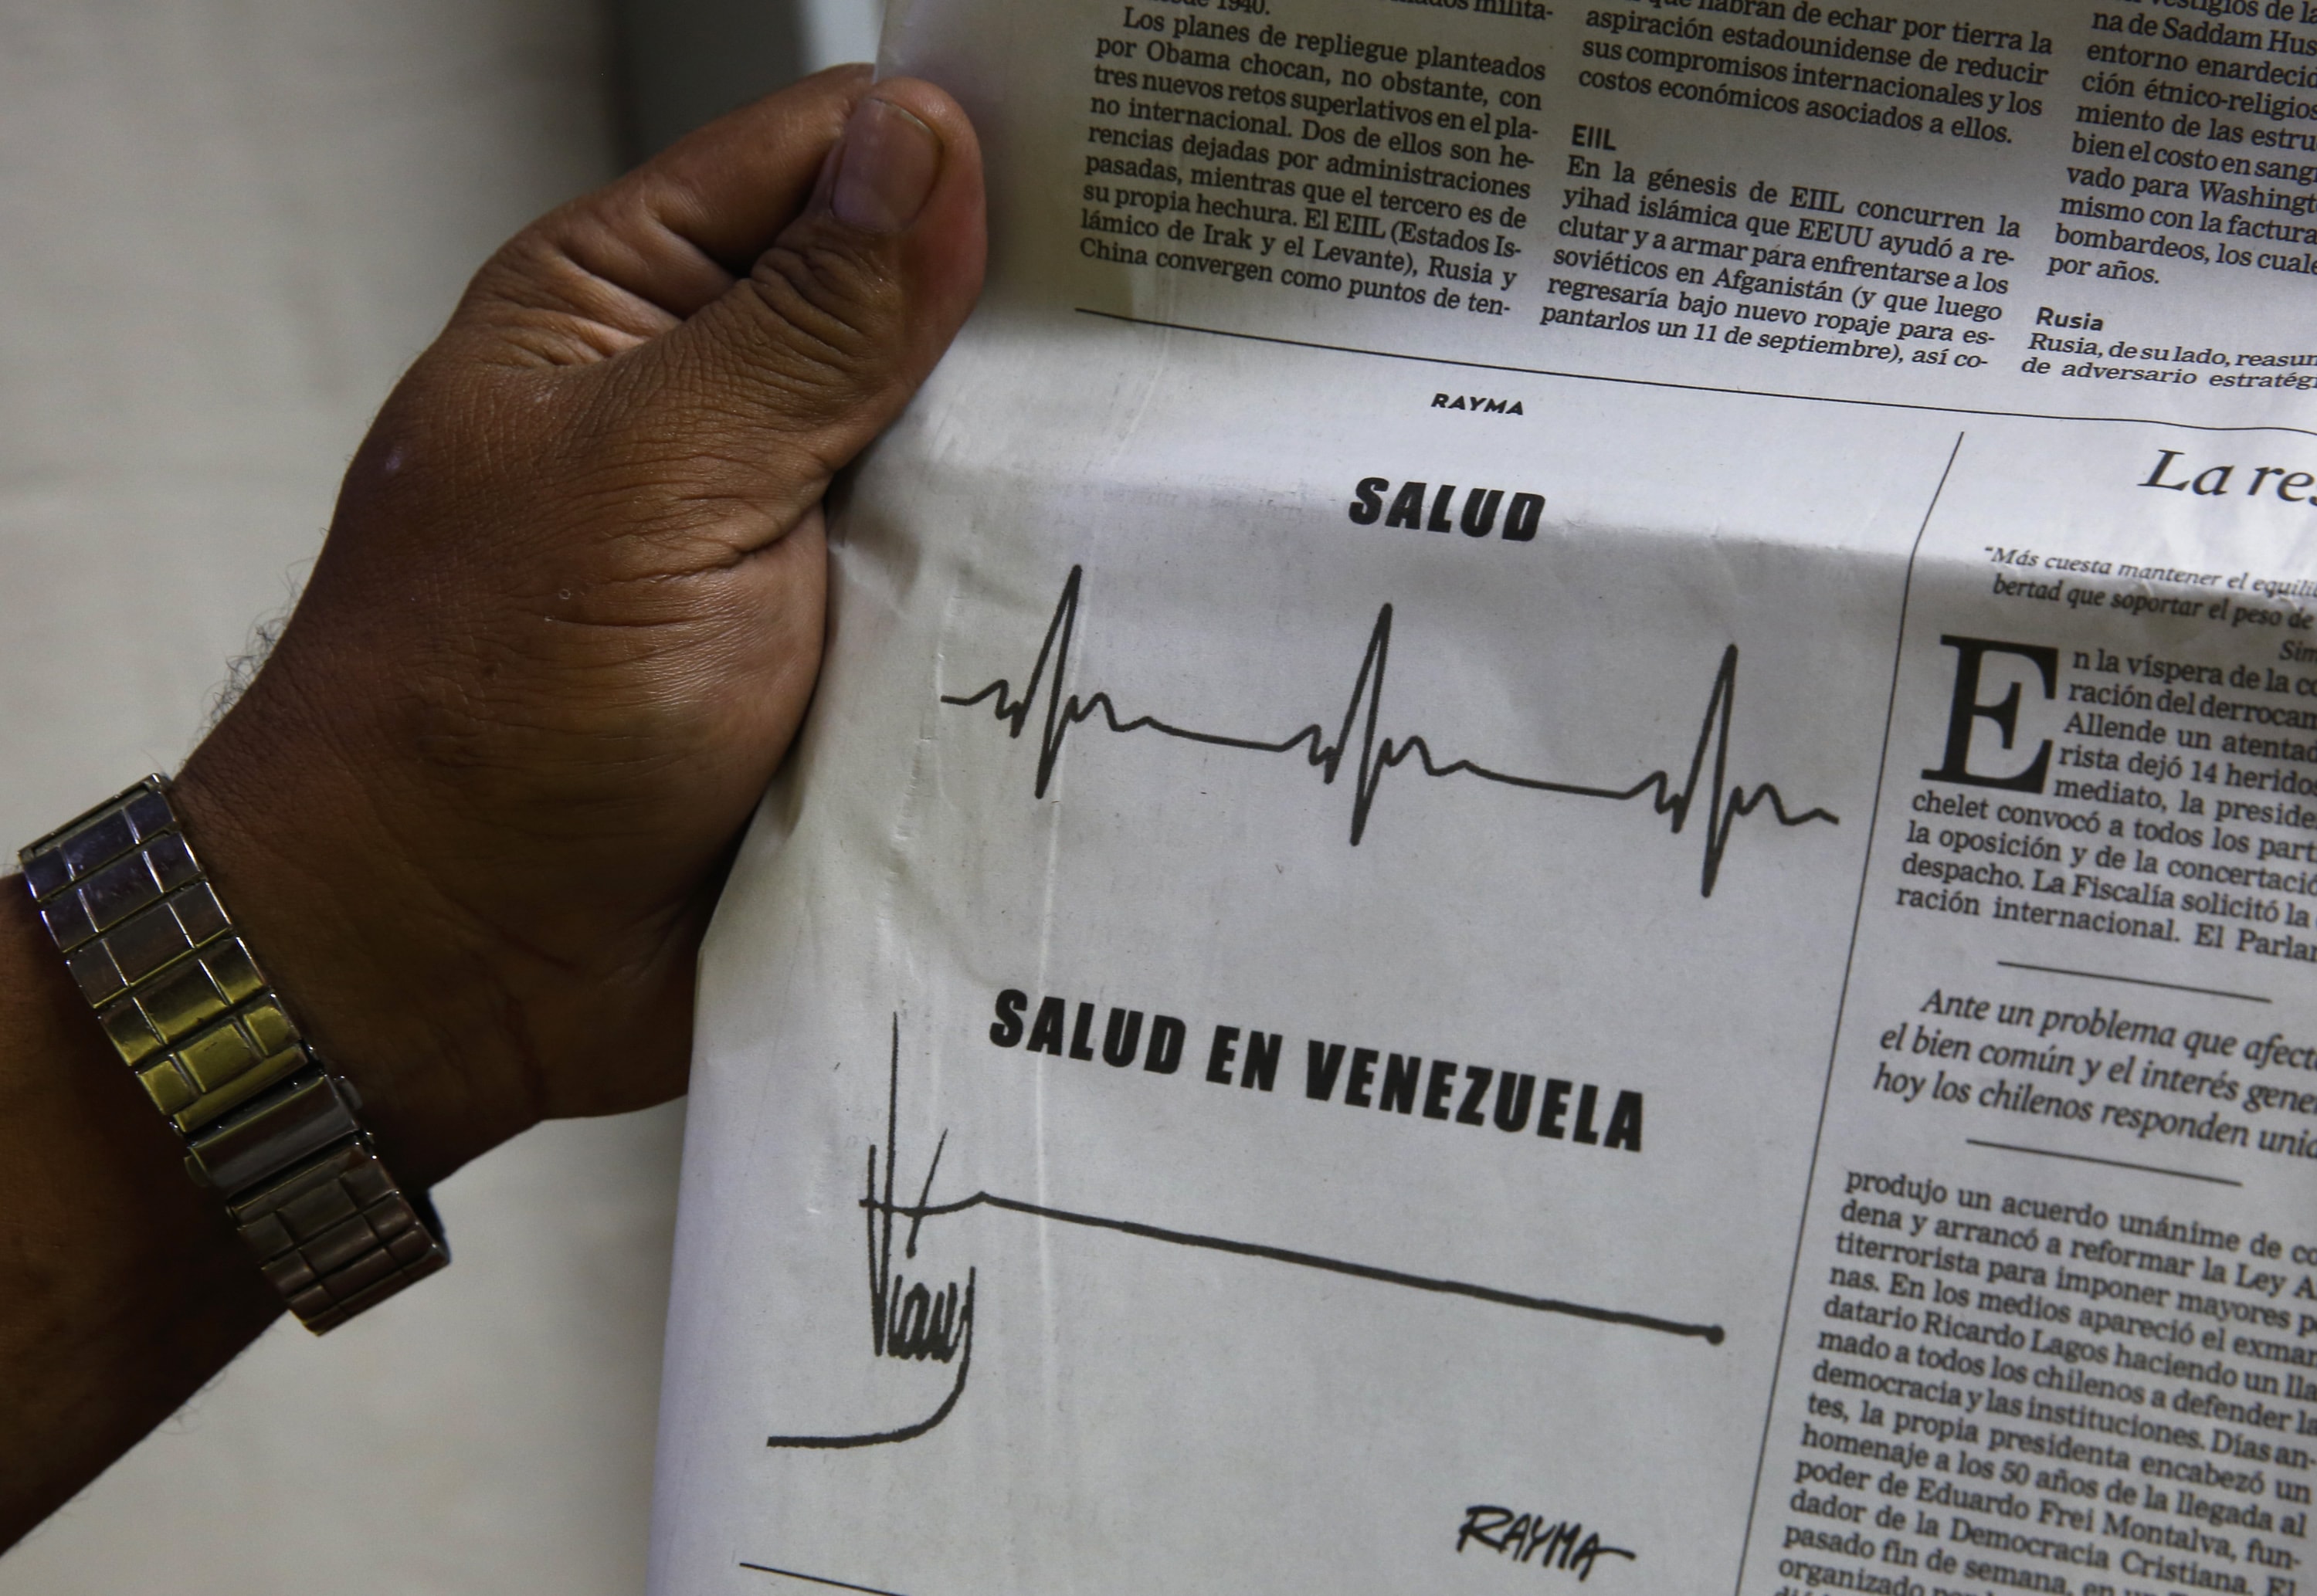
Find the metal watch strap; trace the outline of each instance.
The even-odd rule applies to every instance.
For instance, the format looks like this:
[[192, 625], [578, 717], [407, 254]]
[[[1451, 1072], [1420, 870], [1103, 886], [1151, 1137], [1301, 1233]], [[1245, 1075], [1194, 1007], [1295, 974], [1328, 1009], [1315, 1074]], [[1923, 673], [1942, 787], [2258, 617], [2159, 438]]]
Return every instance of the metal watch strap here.
[[263, 1272], [309, 1330], [323, 1333], [448, 1263], [450, 1255], [430, 1203], [398, 1190], [356, 1117], [360, 1098], [308, 1045], [221, 905], [183, 835], [164, 778], [156, 774], [21, 851], [19, 862], [44, 923], [110, 1041], [186, 1143], [188, 1174], [219, 1191]]

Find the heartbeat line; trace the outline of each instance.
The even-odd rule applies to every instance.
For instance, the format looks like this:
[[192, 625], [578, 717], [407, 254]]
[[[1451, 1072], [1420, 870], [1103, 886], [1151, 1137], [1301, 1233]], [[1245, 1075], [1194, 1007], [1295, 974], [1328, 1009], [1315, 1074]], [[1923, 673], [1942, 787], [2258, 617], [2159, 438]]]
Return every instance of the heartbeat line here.
[[879, 1146], [869, 1148], [865, 1189], [858, 1202], [866, 1220], [872, 1355], [879, 1359], [955, 1364], [950, 1388], [929, 1416], [895, 1429], [839, 1435], [775, 1435], [766, 1438], [770, 1449], [850, 1449], [912, 1440], [942, 1425], [961, 1401], [971, 1376], [978, 1271], [936, 1292], [922, 1282], [912, 1285], [895, 1271], [895, 1231], [899, 1222], [908, 1222], [899, 1256], [914, 1261], [924, 1223], [981, 1208], [1329, 1273], [1423, 1292], [1722, 1345], [1724, 1327], [1518, 1292], [1228, 1237], [1210, 1236], [1123, 1218], [1082, 1213], [980, 1190], [962, 1199], [935, 1203], [931, 1193], [948, 1133], [938, 1137], [916, 1203], [897, 1196], [899, 1076], [898, 1013], [893, 1018], [887, 1121], [881, 1183]]
[[1436, 779], [1468, 777], [1526, 791], [1621, 803], [1649, 798], [1655, 814], [1669, 817], [1669, 834], [1681, 834], [1702, 792], [1705, 798], [1700, 896], [1711, 897], [1735, 824], [1766, 807], [1780, 825], [1839, 825], [1838, 816], [1821, 807], [1791, 812], [1779, 789], [1767, 781], [1752, 789], [1726, 783], [1739, 660], [1737, 645], [1726, 646], [1713, 682], [1686, 776], [1679, 784], [1662, 768], [1628, 787], [1610, 787], [1518, 775], [1462, 758], [1442, 762], [1421, 734], [1395, 738], [1379, 735], [1394, 613], [1389, 602], [1380, 607], [1335, 739], [1317, 721], [1280, 740], [1241, 737], [1173, 723], [1150, 714], [1125, 719], [1107, 690], [1081, 698], [1069, 682], [1083, 582], [1083, 566], [1071, 567], [1024, 689], [1015, 697], [1011, 679], [1001, 677], [971, 694], [942, 696], [944, 705], [970, 709], [989, 701], [1013, 739], [1023, 736], [1042, 697], [1043, 709], [1033, 795], [1044, 798], [1070, 731], [1096, 718], [1114, 735], [1152, 731], [1172, 739], [1280, 756], [1299, 751], [1331, 786], [1356, 745], [1348, 843], [1360, 845], [1383, 776], [1413, 760], [1423, 775]]

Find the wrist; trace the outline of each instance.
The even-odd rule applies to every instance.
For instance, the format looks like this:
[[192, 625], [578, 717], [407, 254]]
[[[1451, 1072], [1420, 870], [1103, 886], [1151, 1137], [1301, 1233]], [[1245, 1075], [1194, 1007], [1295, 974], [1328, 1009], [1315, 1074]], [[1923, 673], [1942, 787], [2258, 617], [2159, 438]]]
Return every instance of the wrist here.
[[680, 1093], [689, 1060], [694, 955], [722, 874], [713, 852], [669, 889], [655, 878], [651, 828], [658, 819], [604, 783], [602, 749], [543, 720], [521, 735], [470, 723], [466, 709], [434, 701], [407, 671], [389, 678], [363, 655], [356, 615], [328, 634], [291, 632], [250, 691], [195, 751], [174, 786], [189, 835], [293, 1017], [362, 1094], [379, 1145], [416, 1190], [545, 1118], [629, 1111]]
[[262, 1305], [269, 1298], [250, 1273], [216, 1204], [183, 1175], [183, 1152], [104, 1038], [66, 969], [20, 876], [0, 878], [0, 968], [10, 977], [0, 1003], [5, 1033], [17, 1043], [0, 1062], [0, 1126], [40, 1128], [38, 1136], [23, 1136], [7, 1164], [20, 1174], [20, 1234], [34, 1238], [23, 1253], [31, 1261], [48, 1252], [61, 1262], [91, 1234], [105, 1236], [105, 1251], [131, 1258], [139, 1270], [202, 1269], [204, 1254], [222, 1256], [242, 1297]]
[[342, 760], [290, 757], [278, 751], [319, 741], [277, 736], [279, 713], [264, 728], [237, 711], [201, 745], [174, 783], [172, 795], [193, 849], [287, 1009], [320, 1055], [358, 1091], [366, 1124], [410, 1190], [420, 1191], [541, 1117], [522, 1090], [515, 1008], [499, 957], [468, 914], [416, 868], [383, 818], [375, 795]]
[[0, 882], [0, 1165], [11, 1172], [12, 1202], [0, 1233], [0, 1413], [6, 1413], [11, 1445], [0, 1457], [0, 1548], [22, 1536], [191, 1395], [282, 1311], [221, 1207], [183, 1176], [180, 1146], [102, 1035], [41, 924], [21, 878]]
[[192, 851], [166, 778], [141, 780], [22, 850], [24, 882], [37, 899], [40, 917], [111, 1047], [183, 1139], [185, 1172], [217, 1194], [262, 1274], [310, 1331], [324, 1333], [443, 1267], [450, 1258], [424, 1194], [404, 1189], [384, 1163], [359, 1113], [359, 1092], [317, 1052], [255, 958], [246, 932], [219, 901], [216, 882]]

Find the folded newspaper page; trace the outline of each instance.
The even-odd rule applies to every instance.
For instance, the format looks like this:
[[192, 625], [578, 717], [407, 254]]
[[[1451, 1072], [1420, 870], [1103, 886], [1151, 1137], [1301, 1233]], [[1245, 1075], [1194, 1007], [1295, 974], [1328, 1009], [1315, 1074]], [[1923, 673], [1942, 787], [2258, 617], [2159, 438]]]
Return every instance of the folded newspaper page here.
[[812, 723], [739, 856], [706, 960], [666, 1387], [653, 1588], [666, 1593], [860, 1590], [901, 1596], [1592, 1590], [1625, 1594], [2317, 1592], [2317, 4], [2309, 0], [915, 0], [890, 22], [885, 64], [957, 92], [988, 141], [996, 248], [985, 307], [836, 508], [832, 644]]

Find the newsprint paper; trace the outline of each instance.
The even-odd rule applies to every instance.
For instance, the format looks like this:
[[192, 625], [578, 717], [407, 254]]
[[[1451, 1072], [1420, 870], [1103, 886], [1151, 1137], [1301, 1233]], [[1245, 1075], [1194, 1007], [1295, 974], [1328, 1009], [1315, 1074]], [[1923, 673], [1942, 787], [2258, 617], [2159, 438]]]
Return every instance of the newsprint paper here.
[[915, 0], [890, 19], [884, 67], [955, 91], [987, 139], [996, 248], [988, 300], [926, 391], [853, 480], [835, 518], [833, 641], [810, 730], [740, 852], [705, 964], [666, 1387], [653, 1573], [658, 1592], [1043, 1596], [1519, 1592], [2317, 1596], [2317, 0]]

